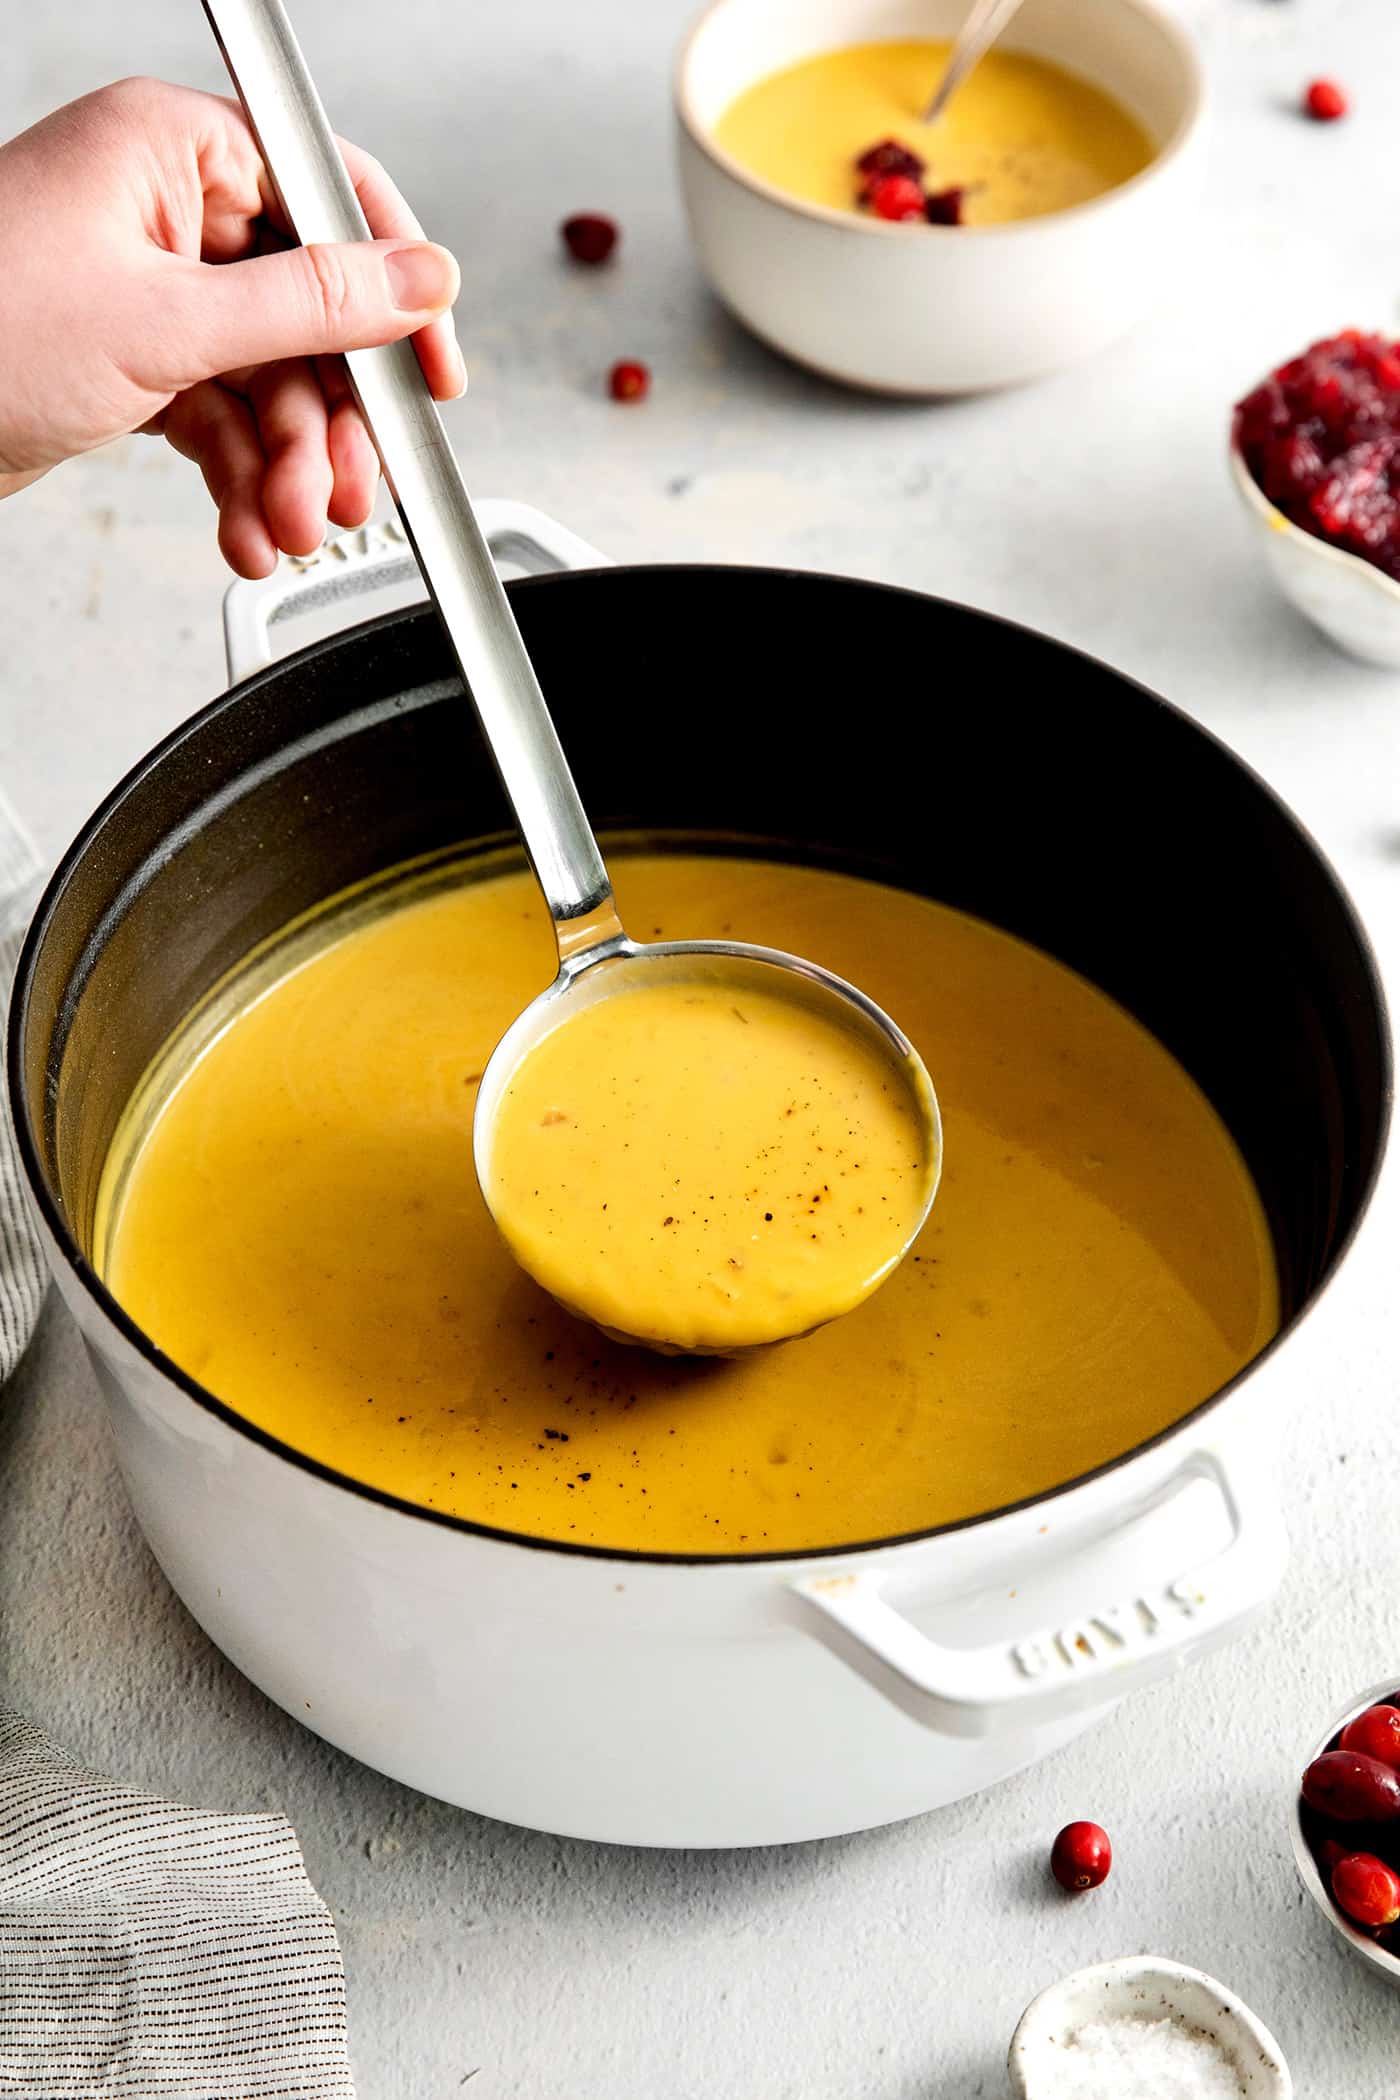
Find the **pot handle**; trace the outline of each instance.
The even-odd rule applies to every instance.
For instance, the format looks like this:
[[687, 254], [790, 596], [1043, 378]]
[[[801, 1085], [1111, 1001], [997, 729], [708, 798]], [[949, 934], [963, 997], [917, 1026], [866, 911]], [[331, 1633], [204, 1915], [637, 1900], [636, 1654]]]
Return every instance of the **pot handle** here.
[[[419, 575], [418, 565], [398, 518], [393, 515], [327, 538], [321, 547], [307, 557], [283, 556], [269, 578], [234, 581], [222, 600], [225, 647], [230, 685], [269, 665], [276, 657], [272, 629], [305, 613], [409, 581]], [[475, 504], [477, 518], [494, 558], [539, 573], [612, 566], [610, 559], [532, 506], [505, 499], [486, 499]]]
[[1074, 1618], [974, 1649], [947, 1646], [922, 1633], [886, 1596], [901, 1571], [893, 1565], [811, 1575], [794, 1583], [824, 1644], [913, 1717], [942, 1734], [979, 1737], [1004, 1727], [1041, 1725], [1110, 1701], [1178, 1667], [1264, 1609], [1281, 1581], [1287, 1557], [1286, 1535], [1271, 1486], [1256, 1476], [1235, 1477], [1217, 1452], [1199, 1453], [1187, 1461], [1141, 1514], [1161, 1509], [1205, 1477], [1224, 1501], [1232, 1535], [1222, 1551], [1204, 1563], [1145, 1581], [1129, 1596], [1092, 1601]]

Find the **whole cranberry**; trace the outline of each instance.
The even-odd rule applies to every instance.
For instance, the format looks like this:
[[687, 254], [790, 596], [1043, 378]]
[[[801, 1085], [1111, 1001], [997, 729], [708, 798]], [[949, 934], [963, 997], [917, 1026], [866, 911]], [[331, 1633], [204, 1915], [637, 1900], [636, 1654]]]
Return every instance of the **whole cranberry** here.
[[1306, 114], [1316, 121], [1325, 122], [1336, 121], [1348, 115], [1349, 103], [1346, 93], [1335, 81], [1320, 77], [1308, 84], [1303, 97], [1303, 107]]
[[1323, 1838], [1315, 1846], [1315, 1856], [1324, 1878], [1330, 1882], [1331, 1874], [1340, 1860], [1348, 1856], [1351, 1848], [1347, 1845], [1334, 1838]]
[[614, 401], [629, 402], [644, 398], [650, 386], [650, 372], [646, 365], [634, 360], [621, 360], [613, 366], [609, 375], [609, 391]]
[[1051, 1872], [1061, 1887], [1071, 1892], [1080, 1892], [1100, 1885], [1108, 1877], [1112, 1862], [1112, 1847], [1106, 1832], [1094, 1822], [1076, 1821], [1064, 1827], [1055, 1838], [1050, 1857]]
[[1340, 1908], [1357, 1923], [1373, 1929], [1385, 1928], [1400, 1919], [1400, 1875], [1373, 1854], [1351, 1853], [1338, 1861], [1331, 1872], [1332, 1892]]
[[1355, 1718], [1343, 1729], [1338, 1742], [1338, 1748], [1372, 1757], [1396, 1770], [1400, 1770], [1400, 1707], [1379, 1703]]
[[871, 209], [881, 218], [890, 221], [923, 221], [925, 216], [925, 198], [920, 184], [911, 177], [904, 175], [888, 175], [870, 185], [867, 194]]
[[602, 214], [586, 213], [572, 216], [561, 223], [561, 236], [571, 256], [584, 264], [595, 265], [607, 260], [618, 240], [618, 228], [613, 220]]
[[904, 175], [914, 179], [921, 177], [925, 168], [925, 162], [917, 153], [893, 138], [888, 138], [870, 147], [856, 159], [855, 165], [858, 171], [872, 181], [876, 178], [894, 174]]
[[925, 200], [925, 215], [929, 223], [939, 225], [959, 225], [963, 224], [964, 187], [954, 186], [927, 196]]
[[1304, 1772], [1301, 1791], [1308, 1805], [1332, 1821], [1386, 1823], [1400, 1819], [1400, 1775], [1371, 1756], [1339, 1749], [1321, 1754]]

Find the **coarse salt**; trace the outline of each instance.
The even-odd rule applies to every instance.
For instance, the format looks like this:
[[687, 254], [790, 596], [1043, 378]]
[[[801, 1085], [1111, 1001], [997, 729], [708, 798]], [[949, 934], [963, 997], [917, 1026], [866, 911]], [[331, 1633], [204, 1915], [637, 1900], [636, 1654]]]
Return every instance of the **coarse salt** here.
[[1054, 2060], [1053, 2080], [1047, 2084], [1046, 2100], [1241, 2100], [1247, 2090], [1235, 2065], [1215, 2038], [1172, 2017], [1130, 2016], [1091, 2021], [1070, 2032]]

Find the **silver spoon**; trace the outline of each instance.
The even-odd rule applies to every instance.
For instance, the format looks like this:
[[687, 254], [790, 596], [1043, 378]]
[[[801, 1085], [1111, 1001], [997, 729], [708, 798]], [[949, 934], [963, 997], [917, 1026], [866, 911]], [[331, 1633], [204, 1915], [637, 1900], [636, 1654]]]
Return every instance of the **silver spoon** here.
[[[941, 1127], [936, 1096], [922, 1061], [902, 1031], [864, 994], [821, 966], [785, 953], [728, 941], [637, 943], [625, 933], [614, 906], [611, 883], [506, 596], [476, 521], [453, 451], [410, 342], [348, 353], [349, 375], [402, 521], [457, 658], [553, 922], [559, 955], [558, 975], [509, 1028], [488, 1062], [479, 1087], [473, 1130], [475, 1163], [484, 1198], [493, 1213], [491, 1161], [495, 1118], [505, 1089], [525, 1056], [570, 1013], [602, 997], [672, 978], [723, 975], [726, 983], [788, 997], [818, 1011], [877, 1049], [913, 1105], [928, 1164], [927, 1199], [899, 1253], [906, 1253], [933, 1202], [941, 1163]], [[281, 0], [202, 0], [291, 228], [302, 244], [370, 238], [369, 230]]]
[[954, 93], [1010, 23], [1022, 4], [1022, 0], [976, 0], [958, 33], [947, 64], [933, 97], [923, 115], [923, 122], [931, 124], [939, 118]]

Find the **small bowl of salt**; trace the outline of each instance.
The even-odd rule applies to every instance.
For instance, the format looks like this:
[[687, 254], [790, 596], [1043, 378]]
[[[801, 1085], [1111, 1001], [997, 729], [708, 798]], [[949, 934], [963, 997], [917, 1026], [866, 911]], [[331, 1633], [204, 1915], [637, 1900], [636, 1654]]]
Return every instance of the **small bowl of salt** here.
[[1292, 2100], [1294, 2085], [1277, 2042], [1249, 2008], [1211, 1976], [1161, 1957], [1136, 1955], [1078, 1970], [1043, 1991], [1024, 2012], [1012, 2041], [1008, 2060], [1013, 2089], [1021, 2100]]

